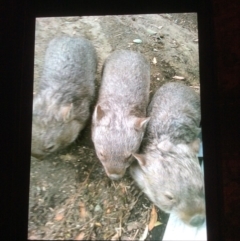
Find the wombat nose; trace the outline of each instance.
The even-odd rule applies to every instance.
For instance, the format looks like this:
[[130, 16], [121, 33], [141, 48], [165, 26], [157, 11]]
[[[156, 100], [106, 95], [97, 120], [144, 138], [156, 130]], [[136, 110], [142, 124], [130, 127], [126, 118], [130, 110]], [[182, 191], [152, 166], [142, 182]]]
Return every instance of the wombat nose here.
[[116, 174], [110, 174], [108, 175], [111, 180], [118, 180], [124, 175]]
[[200, 226], [204, 223], [205, 219], [205, 217], [201, 215], [198, 215], [194, 216], [192, 219], [191, 217], [190, 224], [190, 225], [196, 227]]

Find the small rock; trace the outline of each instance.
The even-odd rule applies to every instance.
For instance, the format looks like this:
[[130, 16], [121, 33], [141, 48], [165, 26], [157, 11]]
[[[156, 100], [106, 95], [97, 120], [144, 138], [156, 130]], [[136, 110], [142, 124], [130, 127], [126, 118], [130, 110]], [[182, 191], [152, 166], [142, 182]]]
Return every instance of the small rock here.
[[97, 204], [94, 209], [94, 212], [98, 212], [102, 211], [102, 209], [100, 205], [98, 204]]
[[158, 33], [150, 29], [147, 29], [147, 32], [151, 35], [157, 34]]
[[138, 44], [142, 43], [142, 40], [140, 39], [134, 39], [133, 41], [134, 43], [138, 43]]
[[157, 60], [155, 56], [152, 61], [152, 62], [155, 66], [157, 64]]

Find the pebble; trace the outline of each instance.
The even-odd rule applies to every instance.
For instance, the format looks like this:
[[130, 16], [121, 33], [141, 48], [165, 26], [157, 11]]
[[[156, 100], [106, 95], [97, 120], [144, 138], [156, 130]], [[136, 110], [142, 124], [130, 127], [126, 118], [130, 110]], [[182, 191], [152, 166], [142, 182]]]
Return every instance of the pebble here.
[[100, 205], [98, 204], [97, 204], [94, 209], [94, 212], [98, 212], [102, 211], [102, 209]]

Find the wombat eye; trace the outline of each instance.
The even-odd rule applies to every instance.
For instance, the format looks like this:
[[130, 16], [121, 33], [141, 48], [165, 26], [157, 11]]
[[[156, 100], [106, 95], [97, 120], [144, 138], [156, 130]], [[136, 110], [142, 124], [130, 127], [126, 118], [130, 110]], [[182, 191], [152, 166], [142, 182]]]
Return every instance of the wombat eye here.
[[54, 149], [54, 145], [50, 145], [52, 146], [49, 146], [45, 148], [47, 152], [48, 151], [52, 151], [50, 150]]
[[171, 202], [173, 200], [173, 196], [172, 195], [168, 193], [169, 194], [165, 194], [165, 195]]
[[100, 157], [104, 160], [105, 157], [103, 153], [102, 152], [98, 152], [99, 157]]

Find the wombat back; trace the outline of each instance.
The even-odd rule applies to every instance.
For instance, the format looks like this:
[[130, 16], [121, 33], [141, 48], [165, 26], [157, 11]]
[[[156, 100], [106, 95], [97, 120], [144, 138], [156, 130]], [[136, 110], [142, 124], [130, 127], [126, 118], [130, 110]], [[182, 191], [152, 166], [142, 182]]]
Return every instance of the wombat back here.
[[157, 90], [153, 97], [151, 102], [148, 107], [147, 115], [151, 117], [147, 133], [151, 135], [153, 134], [158, 138], [164, 137], [165, 135], [169, 137], [172, 142], [176, 144], [184, 142], [189, 143], [195, 140], [200, 133], [200, 129], [199, 127], [201, 118], [200, 109], [200, 99], [199, 95], [193, 90], [189, 87], [183, 84], [175, 82], [171, 82], [164, 85]]

